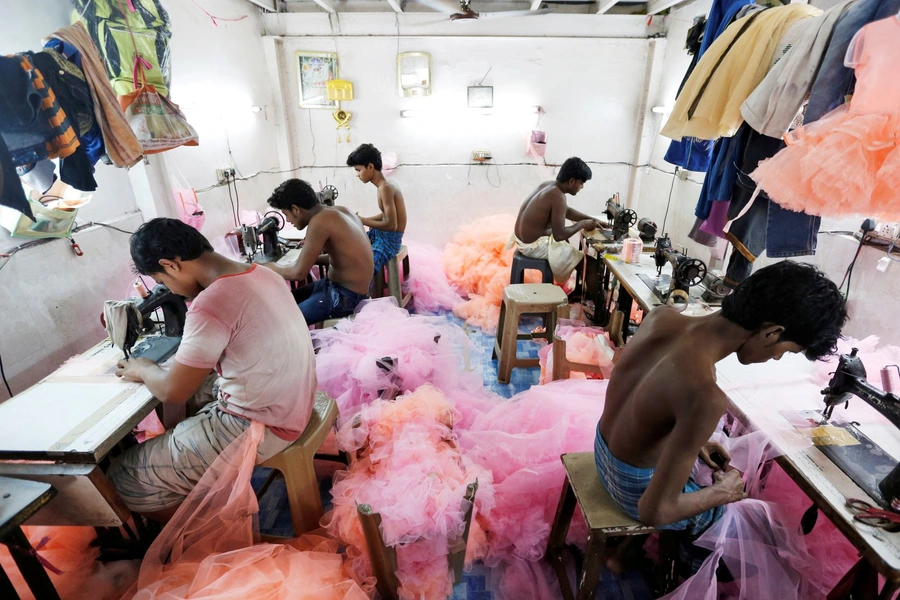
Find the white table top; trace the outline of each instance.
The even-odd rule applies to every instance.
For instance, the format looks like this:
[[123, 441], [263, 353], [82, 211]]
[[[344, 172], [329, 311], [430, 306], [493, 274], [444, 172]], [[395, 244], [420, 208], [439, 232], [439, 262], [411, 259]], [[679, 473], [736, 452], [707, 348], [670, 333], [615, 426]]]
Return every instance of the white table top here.
[[[663, 304], [660, 300], [639, 276], [640, 273], [656, 279], [657, 273], [653, 254], [642, 254], [640, 264], [630, 264], [625, 262], [620, 258], [607, 255], [603, 258], [610, 270], [644, 311], [648, 311], [655, 307]], [[709, 314], [716, 311], [719, 307], [711, 307], [700, 298], [703, 291], [698, 285], [691, 289], [691, 300], [684, 314], [693, 315]], [[667, 262], [663, 267], [662, 274], [671, 276], [672, 266]]]
[[97, 463], [157, 405], [157, 401], [143, 384], [123, 381], [115, 376], [115, 364], [123, 357], [123, 353], [106, 340], [86, 352], [71, 359], [42, 381], [0, 405], [0, 459], [27, 460], [56, 460], [75, 463]]
[[[792, 466], [794, 480], [802, 477], [808, 494], [858, 549], [883, 573], [896, 580], [900, 577], [900, 532], [893, 533], [857, 522], [846, 506], [846, 498], [868, 499], [872, 505], [877, 504], [824, 454], [814, 446], [801, 447], [797, 442], [801, 438], [782, 413], [806, 410], [822, 410], [824, 405], [820, 391], [825, 385], [812, 379], [815, 365], [801, 355], [786, 355], [781, 360], [755, 365], [742, 365], [733, 354], [717, 365], [719, 385], [728, 394], [733, 414], [754, 429], [765, 431], [785, 453], [781, 460]], [[860, 399], [851, 399], [849, 408], [837, 407], [834, 415], [859, 423], [858, 428], [893, 458], [900, 458], [900, 431], [883, 416]]]

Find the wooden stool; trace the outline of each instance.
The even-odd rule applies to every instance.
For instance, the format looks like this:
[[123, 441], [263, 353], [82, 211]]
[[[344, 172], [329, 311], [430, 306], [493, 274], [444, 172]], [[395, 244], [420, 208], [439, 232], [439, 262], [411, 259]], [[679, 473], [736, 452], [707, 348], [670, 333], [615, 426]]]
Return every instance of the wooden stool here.
[[[366, 545], [376, 582], [376, 588], [382, 600], [399, 600], [399, 581], [396, 574], [397, 568], [396, 548], [386, 546], [380, 532], [382, 518], [380, 514], [373, 511], [369, 504], [357, 505], [360, 521], [366, 541]], [[461, 582], [465, 559], [467, 543], [478, 484], [477, 480], [467, 486], [464, 501], [468, 503], [465, 515], [465, 528], [460, 539], [450, 544], [451, 550], [448, 556], [449, 569], [454, 573], [454, 584]]]
[[[404, 296], [402, 290], [402, 281], [406, 281], [409, 277], [410, 269], [407, 246], [402, 245], [398, 254], [390, 259], [380, 273], [376, 271], [373, 282], [372, 298], [380, 298], [384, 296], [386, 288], [388, 291], [388, 295], [394, 297], [401, 308], [405, 308], [411, 299], [413, 294], [408, 293]], [[401, 281], [399, 266], [402, 261], [403, 277]]]
[[566, 342], [554, 334], [552, 351], [553, 361], [553, 367], [550, 373], [549, 381], [569, 378], [570, 372], [573, 371], [584, 373], [597, 374], [603, 375], [601, 368], [597, 365], [571, 362], [566, 357]]
[[588, 542], [582, 576], [577, 593], [577, 600], [593, 599], [600, 577], [604, 551], [607, 539], [612, 537], [645, 535], [656, 532], [655, 528], [644, 525], [624, 513], [609, 495], [601, 482], [597, 472], [593, 452], [564, 454], [561, 458], [567, 475], [550, 535], [545, 557], [556, 571], [564, 599], [570, 600], [574, 598], [563, 560], [566, 537], [576, 504], [580, 506], [589, 529]]
[[[56, 492], [49, 484], [2, 477], [0, 481], [0, 543], [6, 545], [22, 576], [35, 598], [51, 600], [59, 600], [59, 596], [32, 546], [20, 526], [52, 499]], [[12, 600], [20, 598], [1, 566], [0, 568], [0, 598]]]
[[[317, 392], [314, 405], [309, 423], [300, 437], [292, 444], [280, 453], [268, 459], [259, 466], [274, 469], [257, 494], [257, 499], [262, 497], [279, 472], [284, 477], [295, 537], [319, 527], [319, 521], [324, 513], [313, 463], [316, 452], [332, 429], [338, 415], [336, 402], [325, 393]], [[334, 458], [344, 462], [343, 458]]]
[[551, 284], [554, 283], [554, 277], [548, 260], [526, 257], [516, 250], [513, 256], [510, 279], [510, 284], [524, 284], [524, 270], [537, 270], [541, 272], [542, 276], [542, 282]]
[[[518, 367], [539, 367], [539, 359], [518, 358], [517, 353], [517, 341], [538, 338], [546, 339], [548, 343], [552, 342], [558, 318], [569, 318], [568, 299], [563, 289], [551, 284], [513, 284], [504, 289], [495, 343], [492, 358], [499, 358], [498, 369], [498, 380], [503, 383], [508, 383], [512, 369]], [[543, 318], [544, 333], [526, 334], [518, 334], [520, 317], [527, 314], [538, 314]]]

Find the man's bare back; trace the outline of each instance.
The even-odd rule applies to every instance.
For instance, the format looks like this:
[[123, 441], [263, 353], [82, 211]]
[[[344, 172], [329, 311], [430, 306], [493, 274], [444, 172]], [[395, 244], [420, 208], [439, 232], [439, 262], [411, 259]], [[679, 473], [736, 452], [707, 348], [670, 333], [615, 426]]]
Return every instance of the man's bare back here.
[[607, 390], [604, 412], [600, 422], [601, 433], [614, 456], [626, 463], [639, 468], [654, 468], [679, 415], [689, 411], [696, 420], [696, 425], [703, 428], [707, 440], [726, 408], [727, 397], [716, 384], [714, 359], [704, 356], [695, 336], [690, 333], [693, 318], [684, 316], [669, 307], [661, 307], [649, 313], [617, 363]]
[[311, 219], [308, 226], [307, 241], [311, 235], [317, 237], [321, 234], [326, 236], [322, 247], [330, 259], [328, 274], [330, 280], [360, 294], [367, 294], [370, 288], [374, 266], [371, 244], [359, 218], [347, 209], [342, 207], [323, 207], [322, 211]]
[[378, 206], [383, 216], [388, 213], [385, 208], [385, 204], [393, 203], [393, 211], [396, 216], [396, 226], [388, 230], [392, 231], [405, 232], [407, 224], [407, 217], [404, 198], [399, 186], [385, 178], [378, 187]]
[[[600, 224], [587, 215], [568, 207], [565, 188], [574, 196], [583, 186], [583, 182], [573, 181], [562, 185], [555, 181], [549, 181], [541, 184], [523, 203], [518, 214], [514, 232], [517, 238], [527, 245], [544, 236], [551, 236], [557, 241], [564, 241], [583, 229], [592, 230]], [[566, 226], [566, 219], [576, 221], [572, 226]]]

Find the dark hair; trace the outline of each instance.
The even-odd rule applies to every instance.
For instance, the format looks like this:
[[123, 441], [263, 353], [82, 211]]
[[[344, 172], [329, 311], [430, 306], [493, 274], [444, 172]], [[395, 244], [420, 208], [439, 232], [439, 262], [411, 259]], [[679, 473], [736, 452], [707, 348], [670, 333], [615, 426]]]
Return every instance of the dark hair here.
[[571, 157], [563, 163], [556, 177], [556, 181], [560, 183], [565, 183], [572, 179], [584, 182], [591, 180], [592, 176], [592, 172], [589, 166], [582, 160], [576, 157]]
[[821, 359], [834, 353], [842, 328], [848, 317], [845, 301], [837, 286], [814, 266], [786, 260], [761, 269], [742, 282], [722, 303], [722, 316], [748, 330], [753, 331], [767, 324], [781, 325], [785, 328], [779, 340], [794, 342], [805, 349], [805, 355], [811, 360]]
[[295, 205], [302, 209], [307, 210], [312, 209], [315, 205], [319, 204], [319, 198], [311, 185], [304, 180], [293, 178], [285, 181], [275, 188], [267, 202], [271, 207], [282, 210], [288, 211]]
[[370, 164], [374, 165], [375, 170], [382, 171], [382, 159], [381, 154], [376, 147], [371, 144], [362, 144], [349, 155], [347, 159], [347, 165], [351, 167], [359, 166], [366, 167]]
[[137, 272], [144, 275], [162, 272], [164, 268], [158, 263], [161, 259], [189, 261], [199, 258], [204, 252], [213, 251], [211, 244], [197, 229], [178, 220], [169, 218], [154, 218], [140, 226], [130, 239], [130, 252]]

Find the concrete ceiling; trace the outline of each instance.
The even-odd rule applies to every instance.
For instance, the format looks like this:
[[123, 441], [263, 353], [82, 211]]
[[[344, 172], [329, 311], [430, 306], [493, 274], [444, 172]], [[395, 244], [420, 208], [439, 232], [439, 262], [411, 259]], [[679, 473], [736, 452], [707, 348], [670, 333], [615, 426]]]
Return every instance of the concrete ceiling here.
[[[535, 12], [535, 16], [543, 12], [570, 14], [643, 14], [654, 15], [692, 0], [470, 0], [470, 10], [493, 15], [508, 11], [520, 11]], [[447, 9], [459, 7], [459, 0], [375, 0], [248, 0], [272, 12], [395, 12], [424, 13], [433, 12], [440, 14], [433, 6], [440, 3]], [[519, 18], [511, 16], [503, 18]]]

